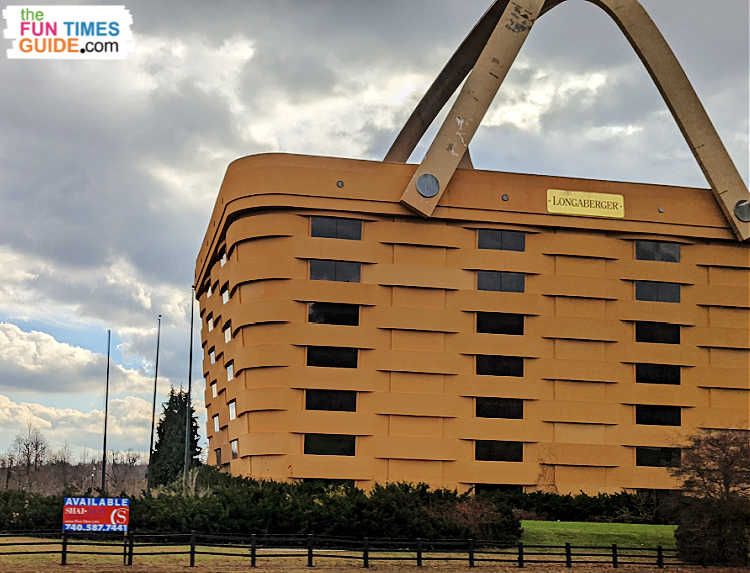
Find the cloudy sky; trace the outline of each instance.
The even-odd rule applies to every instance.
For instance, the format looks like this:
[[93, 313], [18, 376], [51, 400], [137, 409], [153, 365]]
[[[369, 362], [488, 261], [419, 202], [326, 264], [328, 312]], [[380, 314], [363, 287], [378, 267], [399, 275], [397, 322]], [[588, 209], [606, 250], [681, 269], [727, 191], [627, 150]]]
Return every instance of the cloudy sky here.
[[[186, 385], [190, 287], [195, 259], [226, 165], [237, 157], [271, 150], [380, 160], [418, 99], [490, 2], [486, 0], [272, 0], [208, 2], [125, 1], [132, 14], [136, 48], [126, 61], [28, 61], [0, 58], [0, 391], [0, 451], [28, 421], [40, 428], [56, 449], [66, 441], [75, 453], [101, 448], [107, 328], [113, 331], [113, 381], [110, 424], [112, 448], [147, 451], [157, 314], [163, 313], [160, 397], [170, 385]], [[538, 21], [471, 146], [475, 166], [488, 169], [699, 186], [708, 186], [658, 93], [621, 33], [602, 11], [584, 0], [569, 0]], [[684, 67], [746, 182], [748, 178], [748, 0], [716, 0], [708, 13], [702, 0], [642, 0]], [[197, 406], [204, 418], [199, 346], [196, 341]], [[427, 139], [417, 149], [411, 161], [421, 160]]]

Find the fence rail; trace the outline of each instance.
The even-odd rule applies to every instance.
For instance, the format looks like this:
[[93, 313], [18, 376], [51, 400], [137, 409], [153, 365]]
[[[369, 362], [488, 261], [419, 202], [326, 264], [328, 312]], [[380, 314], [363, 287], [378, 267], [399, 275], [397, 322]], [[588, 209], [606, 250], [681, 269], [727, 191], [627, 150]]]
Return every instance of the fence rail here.
[[[186, 556], [191, 568], [199, 556], [206, 555], [229, 557], [244, 560], [253, 568], [266, 559], [292, 558], [305, 559], [308, 567], [314, 567], [316, 559], [343, 559], [360, 561], [365, 569], [374, 561], [411, 561], [421, 568], [425, 562], [447, 561], [464, 562], [471, 568], [483, 563], [507, 563], [522, 568], [529, 564], [558, 564], [570, 568], [576, 565], [607, 565], [616, 568], [622, 565], [641, 565], [660, 568], [682, 564], [675, 549], [660, 546], [648, 548], [612, 545], [604, 546], [547, 545], [505, 544], [483, 539], [419, 539], [353, 538], [301, 535], [179, 533], [142, 534], [131, 532], [121, 535], [98, 534], [103, 537], [67, 532], [27, 532], [0, 533], [0, 556], [59, 554], [61, 566], [68, 564], [69, 557], [79, 555], [119, 556], [126, 567], [132, 565], [135, 558], [170, 555]], [[39, 541], [11, 538], [37, 538]]]

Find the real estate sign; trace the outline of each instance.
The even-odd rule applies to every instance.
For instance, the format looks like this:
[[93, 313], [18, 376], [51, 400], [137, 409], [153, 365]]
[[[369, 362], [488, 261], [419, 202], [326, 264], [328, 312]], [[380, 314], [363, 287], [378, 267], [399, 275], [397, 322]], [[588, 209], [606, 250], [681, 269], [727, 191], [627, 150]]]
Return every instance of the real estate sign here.
[[63, 531], [79, 531], [124, 532], [128, 530], [130, 506], [130, 500], [126, 498], [90, 498], [68, 497], [64, 499], [63, 516]]

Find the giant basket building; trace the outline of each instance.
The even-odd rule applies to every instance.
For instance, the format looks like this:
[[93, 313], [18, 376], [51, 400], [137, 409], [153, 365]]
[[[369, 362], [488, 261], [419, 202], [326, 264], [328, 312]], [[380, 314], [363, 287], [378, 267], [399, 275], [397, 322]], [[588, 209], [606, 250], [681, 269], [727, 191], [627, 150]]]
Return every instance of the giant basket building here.
[[[383, 162], [268, 153], [235, 160], [227, 170], [196, 265], [211, 462], [238, 474], [278, 480], [341, 479], [365, 488], [387, 481], [424, 481], [435, 487], [543, 489], [562, 493], [675, 488], [667, 468], [680, 462], [680, 445], [698, 428], [750, 429], [750, 217], [747, 190], [672, 53], [636, 0], [599, 0], [624, 31], [661, 90], [712, 188], [703, 189], [483, 171], [471, 167], [467, 145], [535, 19], [561, 2], [537, 0], [499, 1], [479, 21], [425, 96]], [[469, 78], [421, 165], [403, 163], [428, 125], [470, 69]]]

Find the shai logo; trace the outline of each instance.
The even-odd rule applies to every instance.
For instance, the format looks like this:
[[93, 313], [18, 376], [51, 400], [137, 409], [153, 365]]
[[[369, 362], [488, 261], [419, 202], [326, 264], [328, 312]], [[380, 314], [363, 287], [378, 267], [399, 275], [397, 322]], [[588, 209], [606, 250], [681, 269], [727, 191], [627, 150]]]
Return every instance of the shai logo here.
[[72, 6], [12, 5], [2, 9], [6, 25], [3, 38], [12, 40], [12, 46], [7, 49], [7, 58], [14, 59], [125, 59], [133, 47], [131, 26], [133, 17], [125, 6]]

